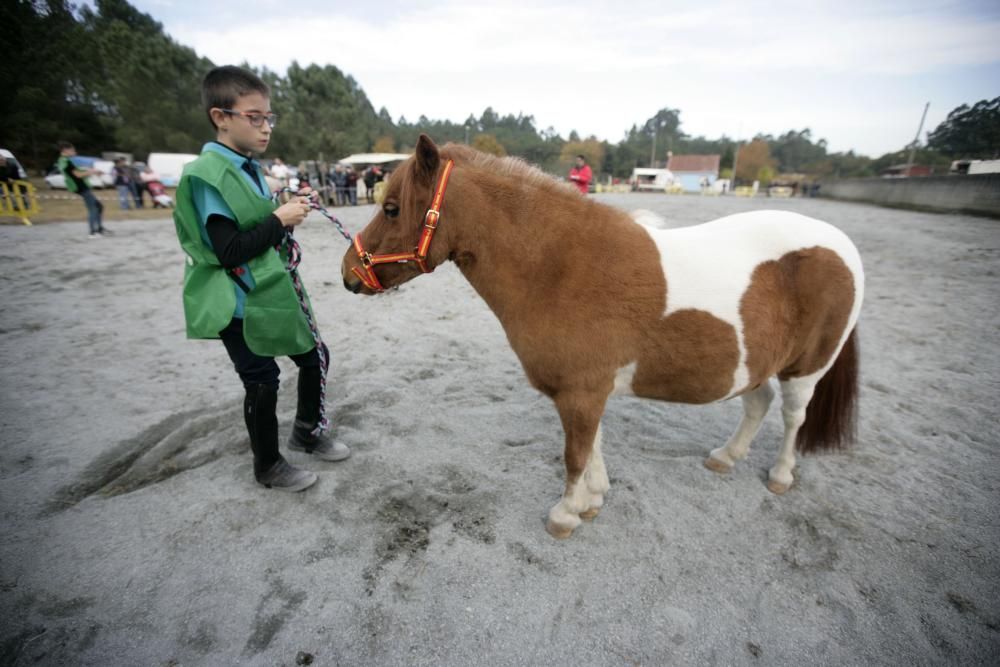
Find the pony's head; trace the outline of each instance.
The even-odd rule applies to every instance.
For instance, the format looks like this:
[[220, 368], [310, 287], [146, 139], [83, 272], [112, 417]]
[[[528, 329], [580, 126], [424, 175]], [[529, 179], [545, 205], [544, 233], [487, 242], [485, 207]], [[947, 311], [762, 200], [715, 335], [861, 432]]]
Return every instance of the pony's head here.
[[345, 287], [351, 292], [371, 294], [402, 284], [423, 273], [429, 272], [448, 258], [448, 248], [439, 234], [434, 242], [438, 219], [452, 163], [442, 160], [437, 147], [428, 136], [420, 134], [414, 155], [406, 160], [390, 175], [381, 207], [370, 222], [355, 238], [354, 246], [347, 250], [342, 262], [342, 274]]

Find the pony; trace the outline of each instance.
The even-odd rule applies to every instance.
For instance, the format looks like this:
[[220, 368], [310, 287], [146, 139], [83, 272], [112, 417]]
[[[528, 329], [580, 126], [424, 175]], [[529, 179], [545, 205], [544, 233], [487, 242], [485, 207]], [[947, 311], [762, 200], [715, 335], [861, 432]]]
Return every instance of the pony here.
[[596, 517], [610, 486], [602, 454], [601, 418], [609, 395], [625, 395], [697, 405], [741, 396], [744, 415], [730, 440], [709, 453], [704, 466], [723, 474], [745, 457], [775, 394], [769, 379], [778, 377], [785, 434], [766, 488], [783, 495], [792, 485], [796, 449], [802, 453], [848, 446], [855, 433], [859, 352], [856, 328], [865, 287], [860, 254], [846, 235], [832, 225], [791, 212], [760, 211], [737, 214], [696, 226], [665, 229], [650, 224], [652, 214], [631, 214], [600, 203], [518, 159], [494, 157], [461, 145], [438, 146], [421, 134], [414, 153], [391, 174], [381, 206], [341, 261], [344, 286], [351, 292], [370, 295], [398, 286], [451, 260], [496, 315], [531, 384], [554, 401], [564, 432], [565, 489], [549, 512], [545, 529], [555, 538], [568, 538], [583, 520]]

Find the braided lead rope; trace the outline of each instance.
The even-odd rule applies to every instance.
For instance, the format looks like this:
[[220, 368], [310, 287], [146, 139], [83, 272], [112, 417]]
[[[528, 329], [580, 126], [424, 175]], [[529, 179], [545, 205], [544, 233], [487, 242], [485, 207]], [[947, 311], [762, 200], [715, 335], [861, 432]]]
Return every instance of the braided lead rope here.
[[[293, 235], [293, 231], [290, 227], [286, 232], [279, 247], [285, 247], [287, 255], [287, 262], [286, 269], [289, 273], [302, 311], [315, 341], [320, 364], [320, 395], [319, 418], [317, 426], [310, 432], [312, 436], [317, 437], [322, 433], [330, 429], [330, 423], [326, 415], [326, 395], [327, 373], [329, 365], [329, 349], [322, 340], [317, 324], [313, 317], [306, 299], [304, 288], [297, 270], [302, 258], [301, 248]], [[318, 210], [331, 220], [346, 239], [351, 240], [350, 236], [339, 221], [316, 202], [311, 200], [310, 205], [314, 210]], [[285, 188], [274, 193], [272, 197], [274, 202], [278, 203], [280, 195], [285, 192], [292, 192], [291, 188]]]
[[287, 262], [286, 269], [289, 273], [301, 308], [316, 344], [316, 348], [319, 359], [320, 375], [319, 417], [317, 425], [310, 434], [315, 437], [330, 429], [330, 424], [326, 414], [326, 395], [327, 373], [329, 365], [329, 351], [322, 339], [316, 322], [310, 310], [305, 294], [304, 288], [297, 269], [301, 260], [301, 249], [290, 230], [288, 230], [280, 245], [285, 247], [287, 254]]
[[[339, 232], [347, 241], [352, 242], [352, 237], [344, 227], [342, 223], [335, 216], [328, 212], [326, 208], [319, 204], [316, 200], [310, 199], [309, 202], [311, 209], [319, 212], [331, 222], [335, 225]], [[275, 204], [280, 204], [280, 195], [287, 193], [295, 194], [295, 191], [290, 188], [286, 187], [277, 191], [271, 196]]]

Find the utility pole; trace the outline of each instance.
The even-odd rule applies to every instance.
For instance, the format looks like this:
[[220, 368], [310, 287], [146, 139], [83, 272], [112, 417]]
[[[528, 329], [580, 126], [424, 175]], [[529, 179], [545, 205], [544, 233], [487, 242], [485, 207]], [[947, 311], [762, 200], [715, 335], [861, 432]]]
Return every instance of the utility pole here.
[[737, 141], [734, 153], [732, 172], [732, 177], [730, 187], [730, 192], [732, 192], [735, 187], [736, 183], [736, 179], [738, 159], [738, 155], [740, 147], [739, 141]]
[[651, 168], [655, 168], [655, 159], [656, 143], [658, 127], [658, 122], [654, 127], [652, 142], [650, 165]]
[[915, 137], [912, 143], [906, 167], [905, 176], [909, 177], [911, 169], [913, 165], [916, 151], [919, 144], [920, 137], [930, 102], [926, 102], [925, 106], [919, 126]]

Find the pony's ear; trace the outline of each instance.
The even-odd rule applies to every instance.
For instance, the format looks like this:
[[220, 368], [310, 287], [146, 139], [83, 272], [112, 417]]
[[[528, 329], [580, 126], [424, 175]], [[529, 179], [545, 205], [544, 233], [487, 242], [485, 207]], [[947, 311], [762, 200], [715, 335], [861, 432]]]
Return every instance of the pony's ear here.
[[415, 159], [417, 172], [420, 178], [429, 183], [433, 180], [439, 165], [440, 159], [438, 149], [432, 140], [425, 134], [420, 134], [417, 143], [415, 153]]

